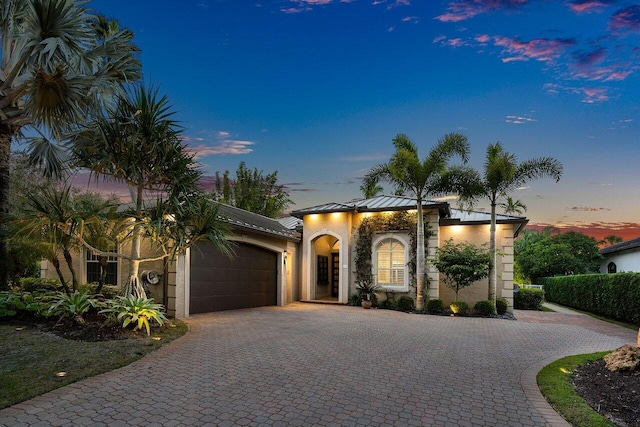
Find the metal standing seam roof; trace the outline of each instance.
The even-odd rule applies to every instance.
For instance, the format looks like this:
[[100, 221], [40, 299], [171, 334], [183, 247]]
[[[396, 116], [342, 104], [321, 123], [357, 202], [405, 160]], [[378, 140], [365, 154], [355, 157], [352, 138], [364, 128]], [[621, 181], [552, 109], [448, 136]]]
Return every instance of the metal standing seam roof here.
[[620, 252], [633, 249], [640, 248], [640, 237], [619, 243], [600, 249], [599, 253], [603, 255], [608, 254]]
[[[416, 199], [411, 197], [382, 195], [367, 199], [360, 199], [345, 203], [338, 203], [334, 202], [293, 211], [291, 216], [302, 219], [305, 215], [338, 212], [368, 212], [393, 211], [416, 209]], [[489, 224], [491, 218], [490, 213], [484, 212], [451, 209], [449, 203], [427, 200], [422, 202], [424, 208], [439, 208], [441, 217], [440, 226], [453, 225]], [[497, 223], [504, 224], [512, 223], [518, 225], [513, 232], [516, 236], [529, 221], [526, 217], [497, 214]]]
[[270, 235], [280, 237], [292, 241], [299, 241], [300, 237], [299, 233], [282, 225], [279, 221], [254, 213], [248, 211], [220, 203], [218, 203], [219, 207], [219, 217], [228, 223], [233, 227]]
[[304, 222], [300, 219], [292, 216], [287, 216], [289, 217], [280, 218], [276, 220], [282, 225], [288, 229], [292, 230], [296, 230], [296, 228], [301, 227], [302, 227], [303, 223]]
[[[367, 199], [359, 199], [344, 203], [339, 203], [333, 202], [302, 209], [291, 212], [291, 215], [298, 218], [302, 218], [306, 215], [313, 214], [339, 212], [368, 212], [387, 211], [408, 210], [416, 208], [416, 199], [402, 196], [390, 196], [382, 195]], [[439, 202], [428, 200], [423, 201], [423, 207], [443, 209], [448, 213], [448, 204], [443, 202]]]

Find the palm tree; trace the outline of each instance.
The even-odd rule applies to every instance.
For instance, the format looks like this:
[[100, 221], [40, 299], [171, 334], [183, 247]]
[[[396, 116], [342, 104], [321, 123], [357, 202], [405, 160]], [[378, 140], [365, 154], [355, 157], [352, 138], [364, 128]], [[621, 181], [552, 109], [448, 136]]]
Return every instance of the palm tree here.
[[507, 195], [505, 202], [497, 204], [504, 209], [504, 214], [515, 214], [520, 215], [527, 211], [527, 206], [519, 200], [515, 200], [511, 197]]
[[450, 175], [457, 174], [458, 170], [447, 166], [449, 161], [453, 156], [459, 156], [465, 163], [468, 159], [469, 145], [466, 136], [456, 133], [451, 133], [440, 139], [424, 160], [420, 160], [417, 146], [404, 134], [398, 134], [393, 140], [393, 144], [396, 150], [389, 162], [375, 166], [365, 176], [365, 185], [374, 187], [377, 182], [382, 181], [388, 182], [398, 190], [411, 192], [416, 199], [417, 207], [417, 223], [416, 274], [417, 278], [416, 309], [421, 311], [424, 305], [423, 296], [425, 264], [423, 202], [427, 197], [448, 192], [452, 189], [447, 183], [456, 181]]
[[496, 224], [496, 208], [500, 199], [508, 197], [509, 193], [533, 179], [551, 177], [558, 182], [562, 174], [563, 169], [562, 165], [557, 159], [550, 157], [543, 157], [531, 159], [518, 164], [516, 156], [504, 150], [501, 144], [497, 142], [488, 146], [482, 176], [476, 172], [474, 177], [470, 177], [461, 196], [461, 204], [471, 207], [480, 199], [489, 199], [491, 208], [490, 243], [490, 271], [488, 289], [488, 299], [495, 303], [496, 295], [497, 271]]
[[[9, 163], [12, 138], [21, 135], [21, 129], [26, 126], [46, 130], [53, 140], [61, 141], [63, 133], [75, 124], [83, 122], [91, 110], [99, 105], [102, 97], [119, 89], [124, 82], [138, 79], [140, 75], [139, 61], [134, 57], [138, 49], [131, 43], [132, 33], [125, 31], [110, 33], [108, 37], [99, 38], [95, 18], [75, 0], [5, 0], [0, 3], [0, 38], [2, 42], [2, 53], [0, 69], [0, 214], [7, 214], [9, 205]], [[0, 217], [0, 289], [6, 286], [6, 269], [3, 264], [6, 259], [6, 220]], [[39, 144], [35, 150], [41, 155], [49, 154], [54, 160], [58, 153], [46, 144]]]
[[[107, 117], [98, 117], [90, 126], [78, 133], [74, 141], [74, 156], [78, 166], [89, 168], [96, 177], [125, 183], [129, 186], [132, 199], [132, 208], [125, 214], [131, 219], [131, 255], [107, 253], [93, 246], [83, 238], [82, 243], [94, 253], [101, 255], [111, 255], [130, 260], [131, 267], [129, 279], [123, 290], [123, 294], [146, 298], [146, 294], [138, 279], [140, 262], [165, 258], [200, 239], [209, 238], [223, 250], [227, 250], [226, 241], [223, 237], [225, 229], [217, 216], [217, 211], [200, 211], [201, 218], [190, 218], [194, 204], [192, 199], [200, 197], [196, 185], [202, 173], [196, 168], [192, 153], [188, 153], [180, 138], [180, 128], [175, 120], [167, 96], [159, 96], [157, 89], [148, 90], [141, 85], [119, 98], [114, 108], [110, 109]], [[155, 242], [161, 254], [157, 257], [145, 258], [141, 252], [141, 242], [145, 236]], [[144, 199], [149, 196], [157, 198], [155, 204]], [[204, 217], [209, 223], [201, 223]]]
[[44, 246], [45, 257], [50, 260], [56, 269], [61, 280], [63, 287], [68, 291], [66, 284], [61, 272], [57, 253], [61, 252], [71, 275], [72, 291], [77, 290], [78, 284], [76, 272], [74, 267], [72, 253], [77, 247], [77, 243], [73, 237], [74, 229], [78, 226], [77, 213], [74, 208], [73, 196], [71, 188], [67, 183], [60, 188], [46, 184], [23, 196], [26, 207], [19, 217], [10, 224], [16, 228], [16, 238], [33, 238], [39, 240]]
[[597, 243], [600, 245], [603, 246], [610, 246], [619, 243], [623, 242], [625, 240], [621, 237], [616, 235], [610, 235], [605, 237]]
[[384, 191], [383, 187], [377, 184], [377, 182], [371, 181], [364, 179], [362, 185], [361, 183], [360, 189], [365, 199], [372, 198], [380, 194]]

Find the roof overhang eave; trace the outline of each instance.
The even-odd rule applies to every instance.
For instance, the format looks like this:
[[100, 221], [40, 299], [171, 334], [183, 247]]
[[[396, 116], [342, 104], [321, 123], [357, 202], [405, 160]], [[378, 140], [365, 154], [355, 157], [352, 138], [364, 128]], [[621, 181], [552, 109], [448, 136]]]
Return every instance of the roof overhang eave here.
[[[450, 218], [441, 218], [439, 224], [441, 226], [466, 225], [488, 225], [491, 223], [489, 220], [483, 221], [461, 221], [460, 219]], [[514, 238], [518, 236], [518, 235], [527, 224], [529, 220], [525, 218], [521, 219], [509, 219], [497, 220], [495, 224], [511, 224], [518, 225], [514, 229]]]

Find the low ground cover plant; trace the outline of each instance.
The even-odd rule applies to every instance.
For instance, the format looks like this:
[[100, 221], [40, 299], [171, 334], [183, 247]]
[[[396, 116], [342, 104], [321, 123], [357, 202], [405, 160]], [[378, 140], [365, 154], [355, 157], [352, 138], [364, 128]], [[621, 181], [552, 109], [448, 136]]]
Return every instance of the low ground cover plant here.
[[162, 326], [167, 319], [162, 311], [164, 306], [157, 304], [151, 299], [135, 297], [131, 295], [127, 297], [119, 296], [114, 299], [107, 302], [108, 307], [99, 312], [112, 315], [120, 322], [122, 322], [122, 327], [126, 329], [130, 324], [134, 325], [134, 330], [139, 330], [144, 327], [148, 335], [150, 335], [150, 321], [154, 321]]

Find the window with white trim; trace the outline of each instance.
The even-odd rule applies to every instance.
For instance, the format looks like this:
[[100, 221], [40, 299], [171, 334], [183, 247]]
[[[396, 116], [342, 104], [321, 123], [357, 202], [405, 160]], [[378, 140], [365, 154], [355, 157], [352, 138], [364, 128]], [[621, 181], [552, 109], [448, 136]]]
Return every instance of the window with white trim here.
[[405, 290], [408, 288], [407, 284], [406, 251], [405, 245], [401, 241], [394, 238], [385, 238], [376, 244], [374, 257], [375, 261], [375, 275], [377, 284], [389, 289]]
[[[99, 263], [99, 257], [88, 250], [86, 250], [86, 283], [99, 283], [100, 278], [103, 273], [102, 267]], [[105, 284], [110, 285], [117, 285], [118, 258], [110, 255], [107, 260]], [[114, 250], [108, 252], [118, 252]]]

